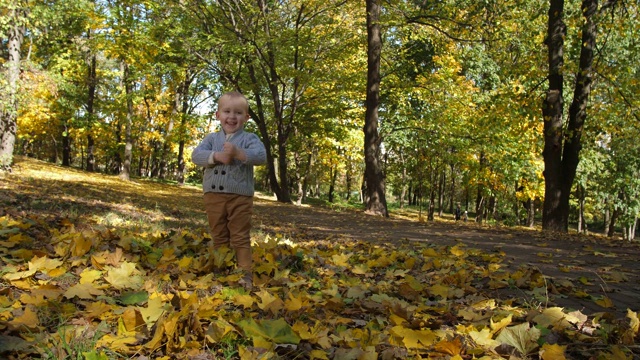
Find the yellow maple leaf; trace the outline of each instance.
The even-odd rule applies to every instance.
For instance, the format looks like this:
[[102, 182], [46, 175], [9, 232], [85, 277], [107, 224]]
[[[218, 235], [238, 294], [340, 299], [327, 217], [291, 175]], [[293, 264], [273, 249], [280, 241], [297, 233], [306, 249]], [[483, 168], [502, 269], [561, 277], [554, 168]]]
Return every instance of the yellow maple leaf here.
[[41, 295], [48, 299], [57, 299], [62, 295], [64, 291], [57, 286], [52, 284], [46, 284], [32, 289], [31, 294], [34, 295]]
[[160, 259], [161, 262], [171, 262], [175, 261], [176, 257], [174, 248], [164, 248], [162, 253], [162, 257]]
[[46, 256], [40, 257], [35, 256], [28, 264], [28, 270], [20, 272], [9, 273], [4, 275], [3, 278], [11, 281], [14, 280], [23, 279], [31, 276], [40, 271], [44, 273], [48, 273], [48, 271], [53, 270], [61, 266], [64, 263], [60, 260], [56, 259], [50, 259]]
[[62, 261], [57, 259], [50, 259], [45, 256], [41, 257], [35, 257], [33, 260], [29, 261], [29, 269], [37, 271], [52, 270], [62, 265]]
[[244, 307], [244, 308], [249, 309], [253, 305], [254, 301], [252, 296], [247, 294], [238, 294], [234, 296], [233, 300], [234, 304], [237, 304]]
[[600, 306], [606, 308], [610, 308], [614, 307], [613, 301], [608, 297], [607, 296], [603, 296], [600, 298], [595, 300], [594, 302]]
[[27, 305], [24, 310], [20, 315], [13, 318], [8, 324], [12, 328], [18, 330], [24, 330], [25, 328], [31, 331], [33, 331], [37, 329], [40, 323], [39, 322], [38, 316], [32, 305]]
[[442, 299], [447, 299], [448, 297], [450, 288], [447, 286], [439, 284], [436, 284], [428, 288], [429, 292], [434, 295], [436, 295], [442, 297]]
[[285, 300], [284, 305], [285, 310], [290, 311], [297, 311], [301, 309], [304, 305], [308, 304], [308, 301], [304, 301], [302, 293], [296, 297], [293, 293], [289, 293], [288, 297], [289, 298]]
[[84, 316], [90, 319], [98, 318], [99, 319], [104, 319], [114, 309], [114, 305], [111, 305], [104, 302], [98, 301], [99, 302], [93, 301], [87, 303], [85, 309]]
[[182, 257], [178, 262], [178, 265], [180, 269], [184, 270], [188, 270], [193, 262], [194, 258], [192, 257], [184, 256], [186, 257]]
[[353, 286], [349, 287], [346, 293], [345, 297], [351, 299], [362, 299], [364, 298], [366, 294], [366, 290], [359, 286]]
[[520, 354], [526, 356], [539, 346], [537, 342], [540, 337], [541, 331], [534, 327], [530, 327], [530, 323], [523, 323], [521, 324], [506, 328], [502, 330], [496, 339], [498, 341], [512, 346], [518, 350]]
[[349, 267], [349, 265], [348, 260], [351, 258], [352, 254], [332, 254], [331, 259], [335, 265], [340, 266]]
[[452, 340], [444, 340], [437, 343], [434, 347], [436, 351], [450, 355], [454, 356], [455, 355], [459, 355], [462, 351], [462, 343], [459, 337], [457, 337]]
[[566, 346], [562, 346], [557, 344], [543, 344], [539, 352], [539, 354], [542, 360], [566, 360], [565, 352]]
[[96, 342], [95, 348], [104, 347], [114, 351], [125, 352], [129, 350], [129, 347], [135, 344], [139, 341], [137, 337], [132, 335], [118, 335], [106, 334]]
[[122, 322], [127, 333], [128, 332], [132, 332], [136, 333], [137, 332], [146, 331], [146, 324], [140, 311], [136, 308], [128, 307], [121, 316]]
[[275, 314], [283, 308], [284, 304], [282, 300], [276, 295], [274, 295], [269, 292], [265, 290], [262, 290], [256, 294], [260, 299], [258, 306], [261, 309], [265, 311], [269, 311], [273, 314]]
[[359, 263], [361, 264], [356, 264], [356, 265], [352, 267], [351, 271], [353, 274], [360, 275], [366, 275], [370, 273], [371, 271], [370, 267], [367, 264], [363, 263]]
[[91, 283], [85, 284], [77, 284], [70, 287], [64, 292], [64, 298], [71, 299], [77, 296], [77, 297], [81, 299], [92, 299], [96, 296], [104, 295], [104, 292], [102, 290], [98, 289]]
[[147, 302], [147, 306], [143, 308], [138, 308], [145, 322], [150, 329], [156, 322], [167, 310], [168, 304], [163, 301], [163, 298], [159, 295], [154, 293], [150, 295]]
[[227, 334], [233, 332], [237, 332], [234, 326], [225, 320], [223, 319], [212, 319], [205, 333], [205, 335], [209, 341], [214, 342], [212, 343], [218, 342]]
[[500, 343], [492, 338], [493, 334], [490, 329], [485, 327], [480, 331], [473, 330], [468, 332], [468, 334], [474, 341], [477, 345], [491, 349], [492, 349], [500, 345]]
[[635, 338], [639, 331], [640, 327], [640, 322], [637, 313], [627, 309], [627, 318], [629, 322], [628, 328], [625, 329], [621, 337], [621, 340], [624, 345], [633, 345], [635, 342]]
[[504, 318], [499, 321], [494, 323], [493, 319], [492, 317], [490, 321], [491, 333], [494, 334], [498, 333], [499, 331], [508, 326], [512, 323], [512, 314], [509, 314], [508, 316]]
[[552, 307], [543, 310], [541, 314], [536, 315], [532, 320], [542, 327], [547, 327], [552, 326], [556, 330], [560, 330], [572, 327], [572, 324], [576, 324], [581, 321], [574, 314], [568, 314], [564, 313], [562, 308], [558, 307]]
[[323, 360], [329, 360], [329, 358], [326, 352], [321, 350], [312, 350], [309, 354], [310, 360], [316, 360], [314, 359]]
[[390, 329], [390, 334], [396, 338], [394, 342], [398, 345], [403, 345], [409, 348], [424, 348], [433, 345], [437, 339], [436, 334], [432, 331], [427, 329], [423, 330], [415, 330], [404, 327], [405, 326], [395, 326]]
[[84, 236], [85, 235], [80, 233], [72, 238], [71, 251], [71, 256], [79, 257], [84, 255], [89, 252], [92, 246], [92, 241]]
[[44, 304], [46, 300], [45, 300], [43, 295], [41, 294], [32, 294], [25, 293], [21, 294], [19, 299], [22, 304], [31, 304], [37, 306]]
[[114, 253], [108, 253], [104, 256], [104, 260], [106, 264], [108, 264], [112, 266], [117, 266], [122, 260], [124, 254], [123, 253], [123, 249], [118, 247]]
[[450, 248], [450, 253], [455, 256], [457, 257], [461, 257], [466, 254], [465, 250], [461, 249], [459, 245], [456, 245]]
[[82, 284], [90, 284], [101, 277], [102, 275], [102, 271], [85, 268], [80, 274], [80, 278], [79, 283]]
[[136, 270], [136, 264], [125, 261], [121, 263], [119, 267], [108, 267], [107, 274], [104, 279], [116, 288], [119, 289], [123, 289], [128, 288], [136, 290], [141, 288], [143, 284], [143, 279], [138, 270]]

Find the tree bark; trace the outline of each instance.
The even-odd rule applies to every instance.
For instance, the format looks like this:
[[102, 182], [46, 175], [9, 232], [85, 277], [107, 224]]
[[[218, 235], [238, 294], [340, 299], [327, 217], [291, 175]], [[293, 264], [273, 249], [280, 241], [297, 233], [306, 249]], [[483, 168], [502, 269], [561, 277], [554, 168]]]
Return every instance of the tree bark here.
[[89, 62], [87, 78], [88, 86], [87, 109], [87, 150], [86, 167], [87, 171], [92, 172], [96, 170], [95, 165], [95, 141], [92, 135], [92, 130], [94, 118], [94, 112], [95, 94], [97, 85], [96, 60], [96, 55], [92, 55]]
[[368, 41], [367, 54], [367, 76], [366, 105], [364, 133], [365, 178], [367, 194], [366, 213], [387, 217], [389, 216], [386, 202], [384, 178], [379, 164], [380, 142], [378, 131], [378, 114], [380, 83], [380, 60], [382, 43], [380, 29], [380, 7], [379, 0], [366, 0], [367, 22], [367, 37]]
[[563, 101], [563, 84], [564, 78], [562, 72], [564, 61], [563, 55], [564, 49], [564, 39], [566, 35], [566, 27], [563, 19], [564, 15], [564, 0], [551, 0], [548, 15], [548, 24], [546, 44], [548, 48], [549, 86], [543, 106], [544, 132], [544, 143], [543, 156], [545, 167], [544, 173], [545, 181], [545, 197], [543, 207], [543, 229], [548, 230], [560, 231], [564, 230], [563, 215], [566, 209], [562, 208], [563, 204], [562, 197], [562, 162], [561, 153], [562, 149]]
[[586, 109], [591, 88], [592, 66], [596, 41], [596, 27], [594, 17], [597, 11], [597, 0], [583, 0], [582, 5], [584, 20], [582, 31], [580, 62], [575, 84], [573, 98], [569, 111], [569, 118], [566, 131], [562, 131], [563, 123], [563, 59], [564, 39], [566, 35], [566, 27], [563, 20], [564, 0], [550, 0], [547, 40], [549, 68], [549, 87], [543, 107], [545, 144], [543, 152], [545, 167], [545, 197], [543, 209], [543, 230], [568, 232], [569, 204], [571, 189], [578, 165], [582, 131], [587, 114]]
[[24, 23], [28, 10], [18, 8], [9, 10], [6, 18], [9, 22], [7, 45], [8, 59], [6, 66], [6, 75], [7, 83], [0, 96], [0, 171], [10, 172], [13, 162], [13, 155], [17, 130], [17, 123], [18, 101], [17, 97], [20, 72], [21, 55], [20, 51], [26, 30]]
[[126, 110], [125, 139], [124, 160], [119, 176], [123, 180], [130, 181], [130, 176], [132, 157], [132, 135], [131, 137], [133, 114], [133, 105], [132, 94], [129, 65], [122, 61], [121, 68], [123, 76], [122, 83], [125, 92]]
[[70, 138], [68, 122], [67, 120], [63, 120], [62, 125], [62, 165], [67, 167], [71, 166], [71, 138]]

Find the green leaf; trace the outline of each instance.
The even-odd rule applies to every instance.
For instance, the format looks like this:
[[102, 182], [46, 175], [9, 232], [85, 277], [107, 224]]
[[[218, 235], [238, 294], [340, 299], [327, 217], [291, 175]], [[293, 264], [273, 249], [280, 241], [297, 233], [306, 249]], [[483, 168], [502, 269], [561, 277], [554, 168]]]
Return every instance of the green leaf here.
[[257, 322], [252, 319], [248, 320], [243, 320], [238, 324], [249, 337], [259, 337], [277, 344], [297, 344], [300, 342], [300, 338], [294, 332], [290, 325], [286, 323], [284, 319], [268, 320]]
[[127, 292], [123, 294], [117, 298], [117, 302], [123, 305], [140, 305], [146, 303], [148, 300], [149, 294], [145, 291], [141, 291], [139, 292]]
[[96, 351], [92, 351], [90, 352], [83, 352], [82, 355], [83, 355], [85, 360], [107, 360], [109, 359], [107, 355], [103, 352], [97, 353]]

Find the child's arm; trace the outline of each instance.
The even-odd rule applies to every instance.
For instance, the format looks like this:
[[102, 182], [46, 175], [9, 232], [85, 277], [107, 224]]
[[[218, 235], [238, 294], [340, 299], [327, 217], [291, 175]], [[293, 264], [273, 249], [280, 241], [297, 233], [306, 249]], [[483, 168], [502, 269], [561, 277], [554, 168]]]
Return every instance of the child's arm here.
[[193, 151], [191, 157], [191, 161], [195, 164], [199, 166], [205, 167], [209, 166], [209, 159], [213, 151], [213, 134], [208, 134], [202, 141]]
[[250, 134], [248, 139], [241, 143], [239, 147], [231, 142], [225, 142], [223, 146], [225, 154], [228, 154], [232, 160], [237, 160], [248, 165], [260, 165], [266, 163], [266, 150], [263, 144], [255, 134]]

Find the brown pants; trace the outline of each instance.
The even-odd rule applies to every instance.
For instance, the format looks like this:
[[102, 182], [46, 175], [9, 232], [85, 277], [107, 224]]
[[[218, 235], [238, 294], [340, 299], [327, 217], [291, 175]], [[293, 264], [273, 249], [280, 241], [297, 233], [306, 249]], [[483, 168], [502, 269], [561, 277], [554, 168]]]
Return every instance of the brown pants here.
[[253, 197], [234, 194], [208, 192], [204, 194], [204, 204], [215, 249], [225, 246], [228, 246], [235, 250], [238, 267], [246, 271], [252, 271], [251, 238], [250, 240], [251, 219], [253, 208]]

